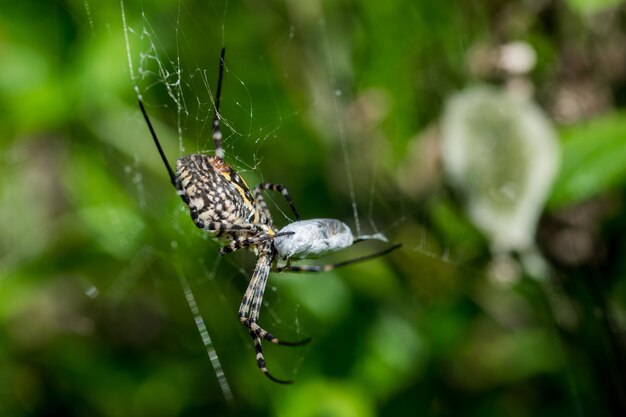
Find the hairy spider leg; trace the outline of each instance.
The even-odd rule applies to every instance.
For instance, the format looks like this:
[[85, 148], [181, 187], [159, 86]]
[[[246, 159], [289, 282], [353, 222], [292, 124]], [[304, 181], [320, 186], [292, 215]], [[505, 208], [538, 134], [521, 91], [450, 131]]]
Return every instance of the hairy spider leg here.
[[297, 342], [285, 342], [280, 340], [267, 331], [260, 327], [257, 323], [265, 288], [273, 260], [275, 256], [270, 241], [259, 246], [259, 257], [247, 289], [239, 309], [239, 317], [242, 324], [249, 329], [255, 348], [257, 365], [261, 372], [274, 382], [287, 384], [293, 381], [279, 379], [273, 376], [267, 369], [262, 348], [262, 340], [264, 339], [272, 343], [281, 345], [294, 346], [305, 344], [311, 340], [310, 338]]
[[275, 268], [275, 272], [286, 272], [309, 273], [313, 273], [326, 272], [349, 265], [362, 262], [379, 257], [383, 256], [401, 247], [401, 244], [395, 244], [395, 245], [377, 252], [367, 255], [344, 261], [332, 264], [322, 265], [291, 265], [289, 262], [283, 266]]
[[268, 371], [262, 349], [262, 337], [269, 337], [272, 342], [273, 336], [267, 332], [261, 335], [262, 330], [256, 323], [260, 308], [262, 297], [271, 266], [272, 258], [271, 247], [266, 244], [259, 252], [259, 257], [249, 284], [241, 304], [239, 314], [241, 323], [248, 328], [253, 341], [256, 353], [256, 359], [257, 365], [261, 372], [274, 382], [287, 384], [293, 381], [282, 380], [275, 377]]
[[[252, 294], [252, 298], [248, 310], [249, 328], [254, 335], [267, 340], [272, 343], [287, 346], [299, 346], [310, 342], [311, 338], [306, 338], [302, 340], [294, 342], [289, 342], [280, 340], [264, 329], [257, 324], [259, 316], [262, 302], [270, 270], [271, 270], [271, 264], [275, 258], [275, 252], [270, 252], [269, 258], [270, 266], [265, 268], [265, 260], [258, 269], [258, 278], [253, 285]], [[270, 241], [263, 246], [262, 251], [272, 251]], [[254, 269], [256, 273], [257, 268]]]
[[296, 218], [298, 222], [301, 218], [299, 213], [285, 186], [281, 184], [269, 183], [261, 183], [254, 188], [253, 193], [257, 203], [258, 209], [269, 219], [267, 220], [272, 220], [272, 216], [262, 195], [262, 191], [269, 190], [282, 193], [286, 201], [290, 207]]

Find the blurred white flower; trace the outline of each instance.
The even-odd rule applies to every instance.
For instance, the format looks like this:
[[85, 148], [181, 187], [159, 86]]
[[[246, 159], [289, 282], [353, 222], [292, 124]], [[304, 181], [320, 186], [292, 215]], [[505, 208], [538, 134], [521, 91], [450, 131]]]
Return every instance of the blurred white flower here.
[[522, 252], [532, 247], [538, 219], [558, 169], [560, 153], [556, 133], [550, 122], [538, 106], [528, 99], [493, 87], [480, 86], [467, 89], [453, 96], [447, 104], [443, 118], [442, 129], [443, 136], [442, 157], [444, 168], [451, 182], [465, 197], [468, 214], [471, 220], [489, 239], [494, 253], [500, 253], [516, 250]]

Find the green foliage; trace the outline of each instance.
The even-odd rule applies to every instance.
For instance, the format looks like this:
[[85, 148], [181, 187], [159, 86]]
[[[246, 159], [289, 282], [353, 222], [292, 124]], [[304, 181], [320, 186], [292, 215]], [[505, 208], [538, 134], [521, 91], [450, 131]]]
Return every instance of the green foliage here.
[[550, 205], [556, 207], [567, 205], [593, 197], [613, 189], [621, 187], [626, 182], [626, 141], [624, 140], [626, 131], [626, 115], [622, 113], [614, 113], [564, 129], [562, 136], [562, 166], [559, 177], [554, 187]]
[[[517, 416], [623, 415], [624, 323], [626, 312], [624, 189], [626, 184], [625, 95], [623, 7], [612, 1], [526, 2], [356, 1], [123, 1], [78, 0], [63, 2], [14, 1], [0, 6], [0, 284], [0, 416], [193, 416], [197, 415], [360, 416], [446, 415]], [[261, 181], [284, 183], [305, 218], [333, 217], [355, 226], [354, 203], [363, 234], [381, 232], [404, 248], [387, 256], [320, 275], [271, 274], [259, 321], [285, 341], [313, 336], [310, 346], [294, 348], [264, 344], [268, 367], [277, 376], [295, 380], [291, 387], [271, 383], [256, 369], [251, 341], [235, 315], [256, 259], [251, 252], [218, 257], [219, 246], [194, 226], [172, 187], [135, 102], [141, 93], [171, 164], [184, 153], [211, 152], [210, 123], [219, 49], [225, 44], [228, 51], [221, 110], [227, 159], [253, 185]], [[439, 123], [444, 103], [453, 93], [478, 81], [526, 91], [560, 128], [561, 169], [539, 230], [534, 268], [531, 253], [491, 254], [490, 243], [465, 216], [463, 194], [451, 188], [441, 171]], [[226, 401], [185, 297], [183, 280], [188, 280], [233, 394], [232, 402]], [[538, 64], [527, 74], [508, 75], [493, 58], [502, 44], [526, 41], [536, 52]], [[364, 242], [320, 262], [343, 261], [387, 247], [381, 242]], [[278, 225], [289, 222], [289, 210], [279, 197], [267, 195]]]

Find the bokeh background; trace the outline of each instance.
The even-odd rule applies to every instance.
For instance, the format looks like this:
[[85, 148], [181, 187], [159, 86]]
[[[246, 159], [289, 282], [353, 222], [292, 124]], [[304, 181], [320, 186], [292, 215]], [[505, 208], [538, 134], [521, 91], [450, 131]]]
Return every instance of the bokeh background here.
[[[626, 7], [616, 0], [446, 1], [125, 1], [78, 0], [3, 2], [0, 18], [0, 416], [60, 415], [83, 416], [275, 415], [280, 416], [626, 416], [626, 217], [624, 213], [626, 170]], [[295, 380], [290, 386], [275, 385], [257, 371], [251, 342], [235, 316], [255, 260], [252, 253], [217, 256], [218, 245], [195, 228], [167, 178], [135, 101], [141, 93], [171, 162], [185, 153], [211, 152], [210, 123], [220, 47], [228, 47], [222, 106], [227, 158], [252, 185], [262, 180], [285, 184], [305, 218], [336, 217], [365, 234], [380, 232], [404, 247], [385, 257], [320, 275], [272, 274], [260, 319], [263, 325], [284, 339], [314, 338], [305, 348], [265, 346], [268, 367], [276, 376]], [[348, 259], [387, 247], [383, 242], [366, 242], [330, 257], [329, 262]], [[229, 388], [220, 387], [206, 347], [218, 354]], [[290, 222], [288, 210], [278, 197], [269, 199], [279, 225]], [[205, 346], [195, 324], [202, 317], [214, 343]], [[199, 313], [190, 310], [189, 293], [193, 294]]]

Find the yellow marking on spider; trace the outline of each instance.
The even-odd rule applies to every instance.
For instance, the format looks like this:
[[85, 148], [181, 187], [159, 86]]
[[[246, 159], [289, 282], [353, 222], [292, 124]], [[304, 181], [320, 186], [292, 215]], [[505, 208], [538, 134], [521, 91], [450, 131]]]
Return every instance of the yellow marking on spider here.
[[[249, 188], [247, 184], [244, 179], [232, 171], [230, 172], [225, 172], [220, 170], [219, 173], [232, 185], [233, 185], [242, 198], [244, 203], [251, 211], [256, 212], [256, 202], [250, 193]], [[244, 187], [243, 187], [237, 183], [237, 179], [240, 180]]]

